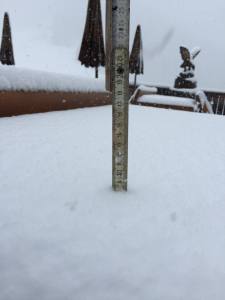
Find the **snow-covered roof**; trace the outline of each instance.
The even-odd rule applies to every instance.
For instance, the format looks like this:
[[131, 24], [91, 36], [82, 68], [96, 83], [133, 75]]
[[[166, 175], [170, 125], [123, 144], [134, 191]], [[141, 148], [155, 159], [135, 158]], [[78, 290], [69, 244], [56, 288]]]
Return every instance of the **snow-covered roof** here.
[[13, 66], [4, 66], [0, 65], [0, 91], [2, 90], [7, 91], [5, 90], [21, 91], [19, 90], [28, 91], [61, 91], [68, 92], [83, 91], [87, 92], [96, 91], [104, 91], [104, 82], [93, 79], [81, 78], [77, 76], [68, 75], [56, 73], [26, 69]]

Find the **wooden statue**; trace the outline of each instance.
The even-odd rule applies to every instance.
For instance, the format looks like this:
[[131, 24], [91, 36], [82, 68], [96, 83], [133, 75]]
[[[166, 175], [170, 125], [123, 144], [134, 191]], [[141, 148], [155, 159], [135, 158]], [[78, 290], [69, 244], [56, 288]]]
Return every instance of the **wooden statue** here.
[[191, 52], [185, 47], [181, 46], [180, 48], [180, 52], [183, 62], [180, 66], [180, 67], [184, 69], [175, 80], [175, 88], [182, 89], [193, 89], [197, 87], [197, 81], [195, 80], [195, 76], [194, 72], [195, 70], [195, 66], [193, 62], [194, 60], [199, 54], [201, 50], [198, 48], [193, 49]]

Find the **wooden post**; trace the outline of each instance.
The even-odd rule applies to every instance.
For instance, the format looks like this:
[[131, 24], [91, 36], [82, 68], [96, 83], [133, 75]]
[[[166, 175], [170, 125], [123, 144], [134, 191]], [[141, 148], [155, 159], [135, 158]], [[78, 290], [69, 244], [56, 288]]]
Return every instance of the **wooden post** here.
[[112, 67], [111, 63], [112, 41], [112, 0], [106, 0], [106, 24], [105, 31], [106, 51], [106, 57], [105, 76], [105, 86], [106, 90], [111, 91], [112, 91]]

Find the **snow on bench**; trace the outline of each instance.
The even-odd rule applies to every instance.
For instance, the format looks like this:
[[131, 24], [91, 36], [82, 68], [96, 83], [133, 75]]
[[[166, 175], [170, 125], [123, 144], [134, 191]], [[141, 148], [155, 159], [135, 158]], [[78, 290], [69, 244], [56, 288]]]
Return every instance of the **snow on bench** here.
[[190, 98], [176, 97], [169, 96], [155, 95], [144, 95], [137, 99], [138, 104], [139, 103], [151, 104], [155, 104], [169, 106], [175, 106], [191, 108], [195, 111], [197, 107], [196, 108], [196, 103], [195, 99]]
[[182, 89], [166, 88], [165, 94], [162, 94], [162, 91], [159, 91], [158, 88], [146, 86], [143, 85], [138, 87], [130, 99], [130, 103], [143, 105], [150, 106], [155, 106], [165, 108], [179, 109], [191, 111], [209, 113], [213, 114], [213, 110], [211, 104], [203, 91], [199, 89]]
[[157, 92], [157, 88], [155, 87], [151, 87], [142, 85], [141, 84], [138, 88], [139, 91], [143, 92], [147, 92], [149, 94], [156, 94]]
[[103, 81], [92, 80], [69, 75], [33, 70], [26, 69], [13, 66], [4, 66], [0, 64], [0, 91], [38, 91], [61, 92], [59, 91], [68, 92], [75, 92], [79, 91], [86, 92], [99, 92], [105, 90]]

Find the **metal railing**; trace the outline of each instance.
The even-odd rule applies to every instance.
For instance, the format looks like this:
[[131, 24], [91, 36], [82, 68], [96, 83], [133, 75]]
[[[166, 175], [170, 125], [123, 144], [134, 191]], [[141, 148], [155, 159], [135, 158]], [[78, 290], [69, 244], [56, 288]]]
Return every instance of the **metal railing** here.
[[225, 115], [225, 92], [219, 92], [205, 91], [205, 93], [213, 108], [213, 110], [214, 114], [221, 115]]

